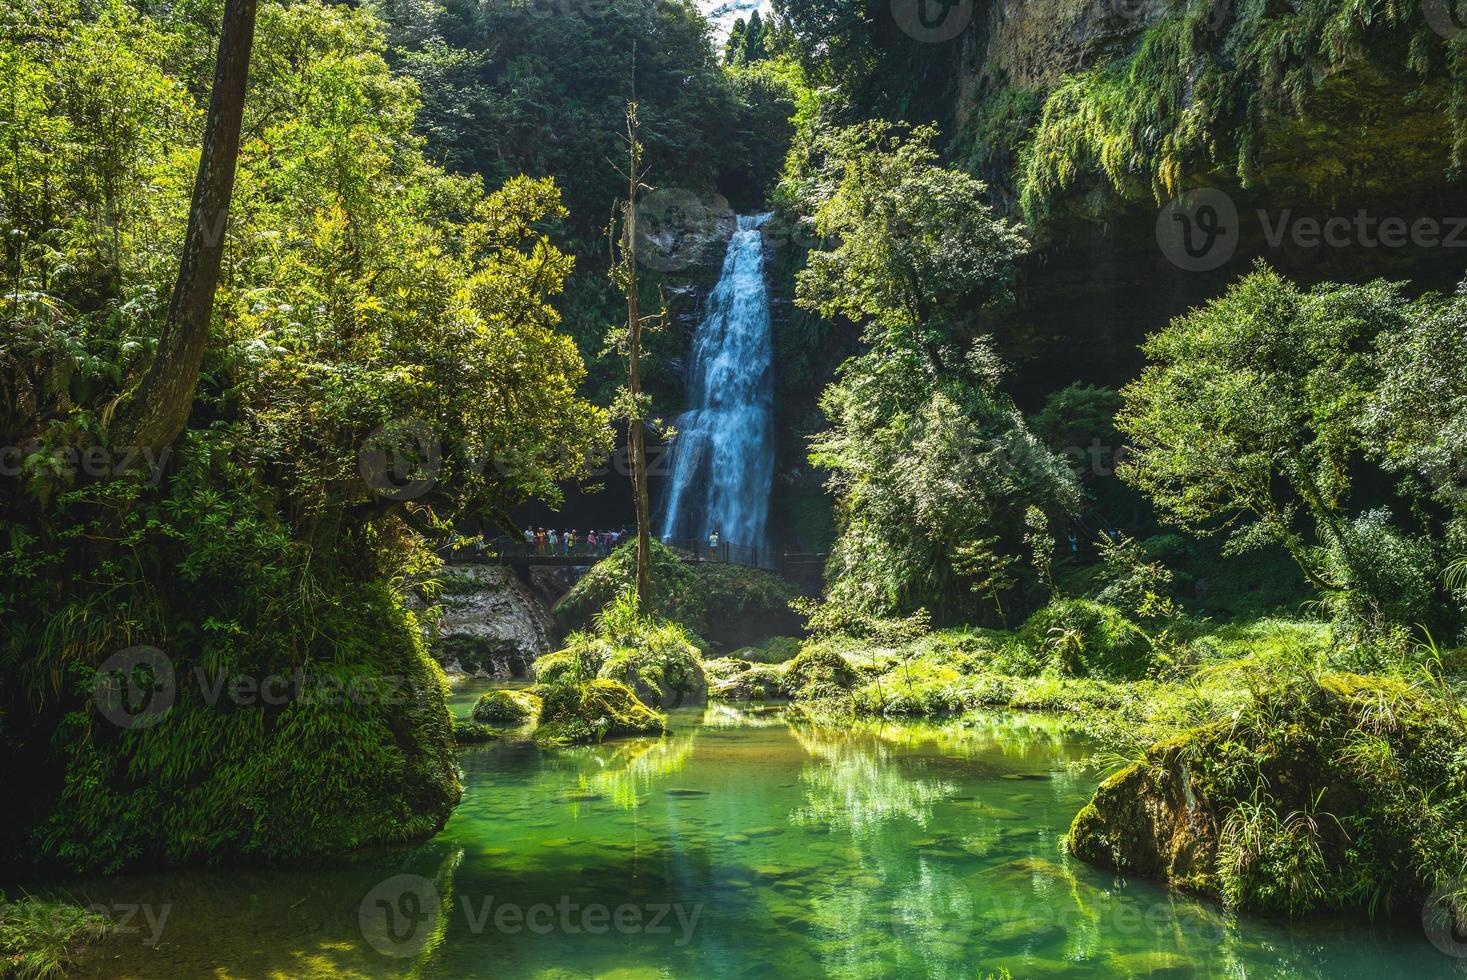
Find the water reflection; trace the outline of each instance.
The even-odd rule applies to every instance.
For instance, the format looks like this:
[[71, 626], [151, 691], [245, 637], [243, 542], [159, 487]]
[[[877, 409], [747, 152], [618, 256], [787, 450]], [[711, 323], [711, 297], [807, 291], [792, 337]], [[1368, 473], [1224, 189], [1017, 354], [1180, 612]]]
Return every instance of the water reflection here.
[[[162, 943], [148, 947], [119, 935], [88, 959], [81, 974], [102, 977], [512, 977], [607, 978], [729, 976], [970, 977], [1008, 969], [1014, 977], [1294, 977], [1465, 976], [1412, 930], [1329, 919], [1292, 925], [1226, 918], [1215, 906], [1085, 866], [1064, 856], [1059, 840], [1095, 782], [1073, 769], [1092, 750], [1049, 718], [986, 715], [949, 723], [821, 726], [774, 711], [719, 707], [673, 714], [671, 736], [545, 753], [514, 737], [462, 754], [466, 797], [442, 834], [425, 845], [296, 868], [204, 870], [114, 879], [79, 893], [88, 900], [173, 904]], [[686, 931], [567, 929], [558, 923], [547, 933], [495, 926], [488, 901], [520, 908], [630, 904], [643, 911], [681, 906], [696, 924]]]
[[947, 781], [914, 777], [891, 763], [892, 750], [863, 731], [845, 731], [804, 724], [790, 726], [790, 731], [810, 760], [799, 776], [806, 789], [806, 803], [789, 814], [791, 823], [803, 826], [821, 825], [863, 833], [895, 820], [925, 828], [930, 819], [933, 804], [955, 793], [955, 785]]

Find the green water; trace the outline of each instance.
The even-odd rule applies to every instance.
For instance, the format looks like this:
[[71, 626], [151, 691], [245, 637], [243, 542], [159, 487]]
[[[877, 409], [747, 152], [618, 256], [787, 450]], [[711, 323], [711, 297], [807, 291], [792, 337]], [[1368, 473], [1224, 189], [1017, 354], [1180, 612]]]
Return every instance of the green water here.
[[[109, 941], [85, 962], [85, 975], [121, 977], [549, 977], [976, 976], [1006, 966], [1014, 977], [1465, 977], [1467, 968], [1430, 946], [1417, 927], [1334, 920], [1287, 927], [1253, 920], [1231, 922], [1211, 905], [1091, 869], [1060, 854], [1062, 831], [1093, 789], [1095, 777], [1074, 766], [1089, 750], [1050, 718], [990, 715], [960, 722], [822, 728], [788, 722], [780, 713], [715, 709], [673, 713], [671, 736], [550, 753], [512, 739], [464, 752], [465, 798], [444, 832], [421, 847], [299, 869], [194, 871], [74, 886], [72, 896], [117, 908], [137, 907], [128, 932]], [[463, 716], [482, 686], [458, 693], [454, 711]]]

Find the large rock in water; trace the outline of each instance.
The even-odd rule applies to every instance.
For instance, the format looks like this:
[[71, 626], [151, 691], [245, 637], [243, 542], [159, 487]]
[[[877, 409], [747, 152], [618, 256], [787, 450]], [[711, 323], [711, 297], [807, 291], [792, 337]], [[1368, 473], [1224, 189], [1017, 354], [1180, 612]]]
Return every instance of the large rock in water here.
[[444, 587], [438, 601], [443, 611], [430, 652], [449, 675], [463, 675], [502, 680], [528, 677], [532, 661], [553, 649], [555, 624], [539, 598], [509, 568], [489, 566], [452, 566], [439, 575]]
[[[1152, 746], [1138, 763], [1106, 781], [1076, 818], [1066, 841], [1072, 854], [1085, 861], [1215, 897], [1241, 911], [1289, 915], [1329, 911], [1418, 907], [1427, 895], [1458, 876], [1467, 852], [1467, 757], [1462, 753], [1463, 709], [1453, 696], [1443, 696], [1428, 684], [1410, 684], [1394, 678], [1343, 673], [1290, 678], [1258, 694], [1236, 714]], [[1449, 894], [1458, 927], [1467, 926], [1467, 893]]]

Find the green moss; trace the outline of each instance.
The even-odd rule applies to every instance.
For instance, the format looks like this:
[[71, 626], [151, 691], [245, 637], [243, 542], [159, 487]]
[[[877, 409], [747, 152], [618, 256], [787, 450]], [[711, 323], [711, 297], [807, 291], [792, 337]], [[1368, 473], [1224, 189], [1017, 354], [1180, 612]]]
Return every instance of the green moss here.
[[[314, 630], [283, 638], [264, 633], [245, 640], [231, 637], [206, 643], [220, 673], [211, 684], [190, 683], [205, 666], [180, 654], [175, 662], [176, 690], [171, 709], [152, 727], [119, 728], [80, 710], [65, 716], [57, 731], [57, 743], [67, 747], [62, 784], [27, 850], [80, 868], [113, 870], [144, 861], [168, 864], [226, 858], [271, 860], [422, 839], [440, 830], [461, 796], [446, 677], [425, 649], [417, 622], [385, 585], [336, 583], [332, 605], [317, 609]], [[236, 676], [255, 679], [231, 696], [223, 686]], [[309, 667], [291, 671], [292, 642]], [[269, 699], [260, 689], [273, 676]]]
[[541, 721], [533, 735], [536, 744], [549, 747], [600, 742], [608, 738], [662, 734], [666, 731], [664, 719], [640, 701], [630, 689], [614, 681], [598, 679], [583, 685], [562, 685], [544, 688]]
[[532, 666], [532, 672], [537, 683], [555, 685], [580, 682], [594, 677], [604, 664], [613, 650], [610, 645], [589, 635], [577, 633], [567, 638], [567, 648], [538, 657]]
[[765, 701], [781, 697], [783, 693], [783, 674], [777, 667], [766, 665], [756, 665], [743, 662], [744, 668], [710, 684], [709, 699], [728, 702]]
[[536, 695], [516, 690], [497, 690], [485, 693], [476, 704], [471, 713], [472, 719], [477, 722], [492, 724], [521, 724], [532, 721], [539, 715], [542, 701]]
[[859, 677], [847, 659], [835, 651], [817, 645], [808, 647], [786, 665], [783, 674], [783, 687], [790, 697], [797, 700], [815, 700], [850, 692], [858, 684]]
[[776, 636], [756, 645], [743, 647], [735, 651], [731, 656], [753, 662], [768, 664], [780, 664], [785, 663], [797, 656], [802, 647], [802, 641], [797, 638], [788, 636]]
[[1290, 915], [1419, 904], [1437, 885], [1454, 877], [1467, 859], [1467, 769], [1460, 747], [1465, 720], [1453, 693], [1424, 679], [1276, 670], [1252, 675], [1260, 686], [1243, 708], [1157, 742], [1137, 763], [1107, 780], [1073, 823], [1067, 844], [1078, 858], [1216, 896], [1238, 910]]
[[599, 677], [626, 685], [644, 703], [659, 709], [699, 703], [706, 699], [707, 686], [700, 654], [678, 627], [669, 626], [646, 631], [635, 646], [618, 649], [609, 656], [598, 672]]

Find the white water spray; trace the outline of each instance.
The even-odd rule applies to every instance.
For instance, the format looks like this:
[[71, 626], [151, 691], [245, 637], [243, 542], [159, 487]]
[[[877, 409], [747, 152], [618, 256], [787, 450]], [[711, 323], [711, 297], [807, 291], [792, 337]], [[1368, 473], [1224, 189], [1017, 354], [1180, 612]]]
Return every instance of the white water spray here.
[[771, 327], [760, 228], [770, 215], [739, 216], [737, 229], [730, 241], [720, 279], [708, 300], [706, 313], [694, 336], [690, 383], [690, 409], [676, 420], [677, 435], [671, 454], [671, 474], [665, 493], [659, 534], [666, 540], [706, 541], [715, 530], [722, 542], [739, 549], [766, 550], [767, 519], [774, 464], [773, 388]]

